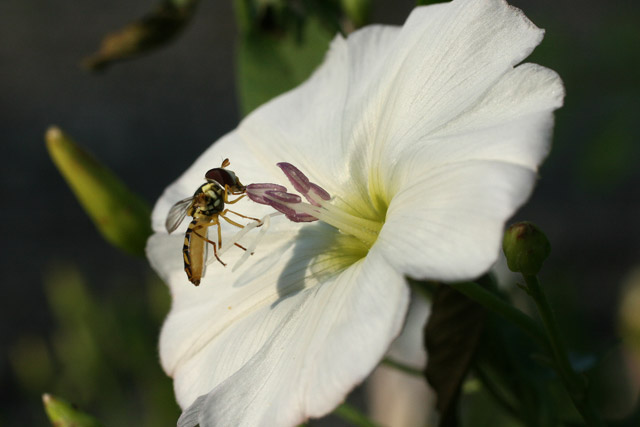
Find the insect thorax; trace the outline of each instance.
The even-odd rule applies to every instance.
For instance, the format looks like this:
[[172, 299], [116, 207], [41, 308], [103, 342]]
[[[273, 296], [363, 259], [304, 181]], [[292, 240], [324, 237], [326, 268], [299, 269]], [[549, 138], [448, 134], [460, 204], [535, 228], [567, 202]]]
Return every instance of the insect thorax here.
[[193, 217], [208, 216], [212, 216], [223, 211], [224, 207], [224, 189], [215, 183], [206, 183], [199, 187], [197, 191], [194, 194], [193, 202], [189, 210], [188, 215]]

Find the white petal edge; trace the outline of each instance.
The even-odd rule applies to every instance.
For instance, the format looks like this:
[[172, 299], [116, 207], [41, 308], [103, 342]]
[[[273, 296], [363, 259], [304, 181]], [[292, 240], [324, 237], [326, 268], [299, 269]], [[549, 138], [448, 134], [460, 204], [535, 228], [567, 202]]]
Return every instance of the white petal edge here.
[[407, 148], [395, 164], [389, 165], [389, 169], [382, 171], [387, 181], [391, 183], [389, 187], [392, 194], [405, 185], [410, 185], [431, 169], [446, 164], [474, 160], [490, 160], [510, 163], [535, 170], [549, 152], [554, 110], [562, 106], [564, 94], [562, 82], [556, 72], [535, 64], [523, 64], [508, 72], [474, 105], [458, 118], [432, 134], [426, 135], [413, 147]]
[[388, 210], [386, 221], [374, 246], [379, 246], [388, 262], [412, 278], [449, 281], [464, 280], [476, 277], [487, 271], [497, 259], [505, 222], [530, 195], [536, 176], [530, 169], [504, 162], [476, 160], [449, 164], [430, 170], [412, 185], [405, 188], [394, 197]]
[[[346, 39], [339, 35], [334, 39], [323, 63], [306, 82], [257, 109], [240, 124], [238, 132], [247, 147], [251, 147], [255, 156], [277, 162], [286, 161], [295, 165], [307, 174], [312, 181], [318, 183], [332, 194], [346, 192], [367, 195], [366, 182], [353, 176], [353, 168], [347, 162], [359, 159], [348, 159], [348, 153], [352, 150], [351, 146], [359, 133], [368, 131], [370, 123], [361, 122], [360, 111], [355, 111], [353, 99], [366, 94], [370, 86], [377, 86], [377, 69], [384, 65], [384, 58], [389, 55], [400, 32], [400, 27], [373, 25], [354, 32]], [[364, 141], [367, 135], [362, 135]]]
[[[175, 373], [176, 391], [180, 396], [182, 387], [192, 387], [191, 381], [206, 382], [207, 370], [216, 369], [216, 363], [226, 357], [242, 357], [246, 346], [241, 342], [254, 340], [264, 332], [265, 337], [256, 353], [238, 370], [208, 392], [205, 398], [183, 397], [182, 402], [190, 400], [197, 406], [188, 408], [180, 422], [179, 426], [191, 426], [196, 411], [198, 421], [202, 427], [214, 425], [295, 425], [311, 417], [320, 417], [329, 412], [344, 399], [349, 391], [366, 377], [382, 357], [391, 342], [401, 330], [409, 300], [409, 292], [404, 278], [374, 252], [365, 259], [350, 267], [334, 280], [290, 296], [271, 306], [265, 306], [231, 325], [227, 333], [216, 343], [205, 347], [199, 355], [179, 367]], [[183, 375], [190, 376], [186, 384], [183, 380]]]
[[377, 26], [358, 31], [345, 40], [336, 38], [324, 63], [307, 83], [258, 109], [243, 122], [238, 131], [247, 145], [253, 147], [259, 155], [293, 163], [333, 194], [344, 192], [358, 195], [366, 202], [368, 194], [386, 190], [387, 181], [379, 175], [366, 175], [358, 172], [381, 169], [389, 159], [396, 159], [401, 151], [416, 144], [425, 135], [445, 126], [467, 110], [505, 73], [529, 54], [542, 38], [543, 32], [534, 25], [517, 9], [500, 0], [457, 0], [450, 3], [416, 8], [401, 29]]
[[[250, 261], [235, 272], [231, 268], [244, 253], [239, 249], [231, 249], [222, 256], [229, 266], [223, 267], [216, 262], [208, 266], [200, 285], [196, 287], [189, 282], [183, 269], [181, 253], [183, 235], [154, 234], [148, 241], [147, 253], [152, 265], [169, 286], [172, 296], [171, 310], [163, 326], [160, 338], [160, 355], [163, 368], [169, 375], [174, 376], [179, 367], [197, 355], [207, 345], [238, 319], [245, 317], [258, 307], [267, 306], [277, 300], [281, 294], [292, 292], [305, 286], [312, 286], [317, 283], [310, 279], [306, 283], [302, 281], [308, 261], [301, 244], [294, 248], [294, 242], [299, 229], [282, 218], [279, 224], [276, 220]], [[229, 365], [219, 364], [225, 371], [237, 369], [244, 359], [240, 357], [228, 361]], [[188, 399], [178, 396], [178, 402], [185, 406], [192, 402]], [[318, 251], [326, 242], [316, 242], [310, 246]], [[280, 281], [286, 278], [290, 279], [286, 286], [279, 285]], [[286, 275], [282, 263], [289, 263]], [[196, 390], [196, 397], [206, 391]], [[227, 236], [223, 233], [223, 244]], [[294, 257], [294, 250], [299, 254]]]

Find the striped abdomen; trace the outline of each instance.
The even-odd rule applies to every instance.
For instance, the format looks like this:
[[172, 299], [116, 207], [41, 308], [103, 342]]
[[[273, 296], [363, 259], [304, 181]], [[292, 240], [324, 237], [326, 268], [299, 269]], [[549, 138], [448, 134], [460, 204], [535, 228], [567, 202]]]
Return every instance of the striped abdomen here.
[[205, 265], [204, 264], [205, 247], [206, 243], [205, 240], [198, 236], [195, 232], [196, 228], [201, 233], [206, 233], [206, 227], [197, 227], [202, 220], [195, 218], [189, 225], [185, 235], [183, 249], [184, 269], [188, 278], [194, 285], [198, 286], [203, 275]]

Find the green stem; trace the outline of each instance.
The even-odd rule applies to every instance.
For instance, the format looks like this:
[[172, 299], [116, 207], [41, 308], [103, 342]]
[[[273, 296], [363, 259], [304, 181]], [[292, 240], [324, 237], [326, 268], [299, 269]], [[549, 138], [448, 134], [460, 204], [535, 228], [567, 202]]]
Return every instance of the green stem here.
[[530, 294], [534, 300], [548, 336], [550, 351], [555, 363], [554, 367], [568, 392], [574, 404], [588, 426], [603, 426], [604, 424], [597, 413], [590, 404], [588, 397], [587, 382], [585, 378], [574, 371], [568, 358], [566, 349], [562, 340], [561, 340], [556, 320], [546, 297], [535, 275], [523, 275]]
[[353, 425], [359, 427], [377, 427], [379, 426], [356, 408], [346, 403], [343, 403], [336, 408], [333, 413], [337, 416], [348, 422]]
[[460, 283], [455, 283], [451, 284], [452, 287], [483, 306], [490, 311], [502, 317], [521, 328], [521, 329], [546, 349], [549, 349], [549, 345], [540, 326], [529, 317], [494, 294], [488, 291], [476, 283], [470, 282], [464, 282]]
[[407, 374], [415, 376], [424, 377], [424, 371], [410, 366], [400, 362], [388, 357], [385, 357], [380, 364], [389, 366]]
[[509, 400], [499, 389], [497, 385], [492, 380], [489, 374], [487, 374], [483, 368], [476, 363], [474, 371], [478, 379], [493, 398], [501, 406], [515, 419], [521, 419], [521, 412], [517, 410], [515, 406]]

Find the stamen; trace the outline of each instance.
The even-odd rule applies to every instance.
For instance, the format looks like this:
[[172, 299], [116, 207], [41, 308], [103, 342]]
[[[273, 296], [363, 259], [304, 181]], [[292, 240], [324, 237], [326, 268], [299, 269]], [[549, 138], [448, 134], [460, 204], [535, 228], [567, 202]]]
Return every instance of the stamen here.
[[286, 162], [281, 162], [276, 165], [280, 167], [284, 174], [285, 174], [296, 190], [302, 194], [306, 194], [310, 188], [310, 182], [308, 178], [301, 171], [291, 164]]
[[310, 181], [301, 171], [291, 164], [283, 162], [277, 164], [282, 170], [296, 190], [304, 196], [309, 203], [303, 203], [300, 196], [286, 192], [286, 188], [276, 184], [263, 183], [247, 185], [247, 194], [250, 199], [258, 203], [268, 205], [281, 212], [290, 220], [294, 222], [309, 222], [320, 220], [334, 227], [347, 234], [353, 235], [370, 246], [374, 243], [382, 226], [382, 223], [355, 216], [330, 203], [331, 197], [329, 193], [318, 185]]
[[[270, 225], [270, 218], [274, 216], [281, 215], [278, 213], [274, 213], [265, 216], [261, 219], [262, 225], [258, 234], [253, 240], [246, 248], [246, 250], [240, 259], [234, 264], [232, 268], [232, 272], [236, 271], [254, 252], [257, 246], [264, 236], [268, 229]], [[255, 225], [251, 228], [257, 227], [259, 225]]]
[[286, 187], [276, 184], [262, 183], [256, 184], [251, 184], [246, 188], [251, 187], [252, 191], [247, 193], [248, 198], [259, 204], [270, 204], [261, 196], [267, 191], [276, 191], [285, 192], [287, 191]]
[[[233, 236], [229, 239], [225, 239], [223, 246], [222, 246], [217, 250], [218, 256], [222, 256], [227, 250], [231, 248], [243, 238], [248, 233], [256, 227], [260, 227], [266, 222], [267, 228], [262, 228], [257, 237], [246, 247], [246, 251], [241, 260], [245, 257], [252, 255], [257, 245], [257, 240], [261, 239], [266, 231], [270, 222], [270, 217], [281, 215], [278, 213], [273, 213], [267, 215], [260, 219], [260, 222], [252, 221], [246, 225]], [[208, 265], [215, 261], [215, 258], [210, 258], [206, 264]], [[237, 262], [233, 269], [237, 268]]]
[[330, 196], [328, 192], [316, 184], [311, 182], [302, 172], [290, 163], [282, 162], [277, 164], [282, 170], [297, 191], [304, 195], [309, 202], [315, 206], [321, 206], [321, 200], [330, 200]]
[[250, 184], [247, 188], [247, 197], [257, 203], [268, 205], [281, 212], [290, 220], [294, 222], [312, 222], [319, 219], [309, 214], [300, 213], [295, 207], [302, 201], [300, 196], [286, 192], [286, 188], [275, 184]]

